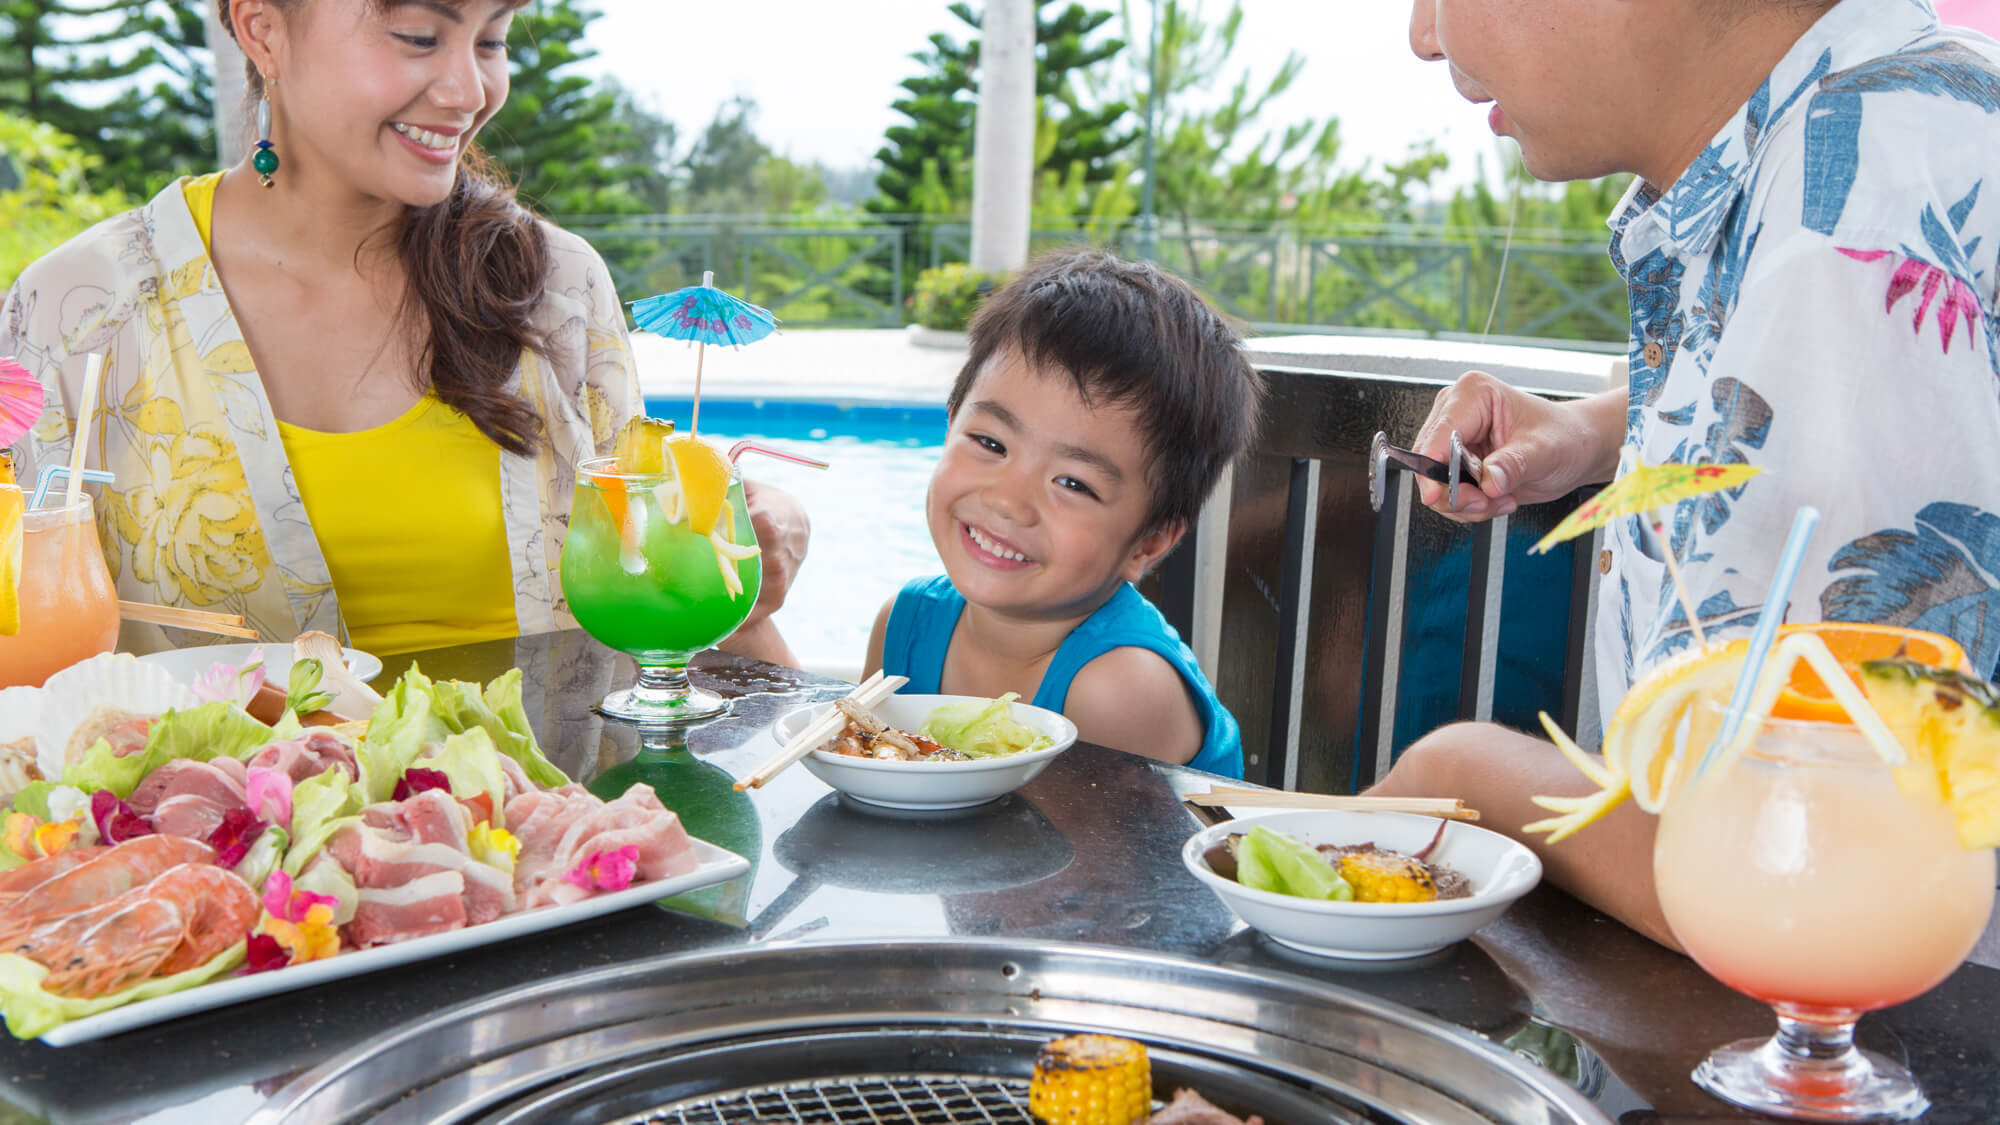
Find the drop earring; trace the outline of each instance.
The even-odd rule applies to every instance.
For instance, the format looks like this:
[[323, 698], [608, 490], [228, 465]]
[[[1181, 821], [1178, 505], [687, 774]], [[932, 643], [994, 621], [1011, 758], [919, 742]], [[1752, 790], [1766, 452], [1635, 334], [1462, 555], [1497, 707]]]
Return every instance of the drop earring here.
[[261, 185], [267, 189], [273, 186], [272, 174], [279, 168], [279, 159], [273, 148], [271, 140], [271, 102], [266, 96], [259, 99], [256, 112], [258, 139], [255, 144], [256, 151], [252, 158], [252, 167], [258, 173]]

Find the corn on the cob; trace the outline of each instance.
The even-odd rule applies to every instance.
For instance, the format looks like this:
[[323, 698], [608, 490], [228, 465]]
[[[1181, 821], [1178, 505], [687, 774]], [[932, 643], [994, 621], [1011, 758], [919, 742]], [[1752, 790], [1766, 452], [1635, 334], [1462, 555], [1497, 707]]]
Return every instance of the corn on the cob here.
[[1339, 873], [1354, 888], [1355, 901], [1381, 903], [1428, 902], [1437, 899], [1435, 883], [1424, 863], [1405, 856], [1363, 852], [1344, 854], [1339, 861]]
[[1142, 1044], [1107, 1035], [1086, 1034], [1057, 1039], [1043, 1046], [1037, 1057], [1030, 1087], [1029, 1108], [1035, 1116], [1051, 1125], [1129, 1125], [1151, 1113], [1150, 1064]]

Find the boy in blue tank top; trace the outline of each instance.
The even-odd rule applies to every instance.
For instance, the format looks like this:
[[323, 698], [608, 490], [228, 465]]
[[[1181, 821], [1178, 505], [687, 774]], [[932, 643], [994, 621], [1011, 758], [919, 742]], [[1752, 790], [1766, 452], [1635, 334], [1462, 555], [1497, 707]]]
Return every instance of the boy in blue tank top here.
[[1243, 767], [1239, 730], [1177, 633], [1131, 585], [1169, 552], [1192, 524], [1222, 470], [1248, 445], [1256, 421], [1259, 385], [1233, 328], [1188, 285], [1148, 264], [1127, 263], [1100, 251], [1071, 251], [1041, 258], [988, 300], [969, 327], [969, 356], [949, 395], [949, 431], [926, 497], [927, 523], [948, 575], [915, 580], [880, 609], [870, 638], [867, 667], [910, 677], [906, 691], [994, 697], [1008, 691], [1070, 717], [1084, 740], [1240, 779]]

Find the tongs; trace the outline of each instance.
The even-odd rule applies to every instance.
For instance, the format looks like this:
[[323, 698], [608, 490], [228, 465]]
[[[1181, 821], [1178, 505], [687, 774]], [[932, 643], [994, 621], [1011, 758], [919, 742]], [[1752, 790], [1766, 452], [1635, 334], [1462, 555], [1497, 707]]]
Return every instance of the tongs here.
[[1448, 463], [1390, 444], [1384, 432], [1378, 432], [1373, 438], [1369, 460], [1369, 496], [1372, 509], [1379, 512], [1385, 499], [1388, 471], [1393, 467], [1414, 473], [1447, 486], [1449, 509], [1457, 511], [1458, 484], [1462, 480], [1475, 486], [1479, 484], [1483, 466], [1480, 458], [1465, 450], [1457, 430], [1450, 434], [1450, 454]]

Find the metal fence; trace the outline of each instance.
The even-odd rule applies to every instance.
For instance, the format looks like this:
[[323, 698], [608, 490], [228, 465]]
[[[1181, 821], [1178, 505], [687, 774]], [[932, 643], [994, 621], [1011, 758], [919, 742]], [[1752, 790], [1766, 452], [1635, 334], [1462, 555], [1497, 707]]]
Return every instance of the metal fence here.
[[[1220, 224], [1167, 224], [1153, 237], [1153, 258], [1203, 289], [1221, 308], [1260, 331], [1372, 331], [1451, 337], [1475, 335], [1623, 345], [1627, 329], [1625, 287], [1608, 260], [1601, 238], [1542, 236], [1508, 242], [1504, 231], [1442, 227], [1312, 230]], [[645, 295], [692, 283], [712, 269], [722, 285], [774, 311], [791, 327], [898, 327], [908, 320], [907, 297], [920, 270], [969, 259], [970, 227], [963, 220], [921, 216], [810, 217], [705, 215], [566, 221], [604, 256], [622, 294]], [[1140, 243], [1134, 226], [1079, 223], [1034, 229], [1032, 250], [1086, 243], [1133, 255]]]

